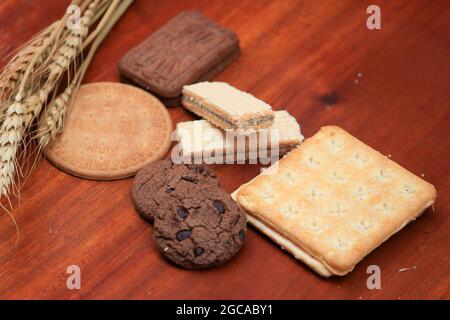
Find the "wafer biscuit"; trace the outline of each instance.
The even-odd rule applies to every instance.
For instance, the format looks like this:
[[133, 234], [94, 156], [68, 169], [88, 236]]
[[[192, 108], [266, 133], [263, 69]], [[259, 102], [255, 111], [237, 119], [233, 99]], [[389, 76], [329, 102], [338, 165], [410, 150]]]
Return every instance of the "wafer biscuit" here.
[[280, 157], [299, 145], [304, 138], [301, 133], [300, 127], [295, 118], [290, 115], [287, 111], [276, 111], [274, 114], [274, 122], [269, 128], [254, 130], [236, 130], [228, 129], [224, 131], [214, 126], [206, 120], [200, 120], [178, 123], [176, 135], [180, 156], [187, 161], [194, 159], [211, 159], [215, 157], [220, 161], [227, 155], [232, 155], [233, 162], [237, 160], [238, 156], [243, 156], [243, 159], [255, 159], [259, 157], [269, 157], [274, 156], [276, 152]]
[[246, 129], [251, 128], [255, 129], [264, 128], [271, 126], [274, 119], [274, 115], [271, 106], [248, 93], [239, 90], [223, 82], [201, 82], [196, 84], [184, 86], [182, 92], [182, 103], [184, 107], [202, 117], [218, 127], [225, 129]]
[[416, 176], [338, 127], [329, 126], [323, 128], [314, 136], [306, 140], [297, 148], [288, 154], [267, 172], [241, 187], [234, 195], [239, 205], [252, 217], [251, 221], [260, 230], [323, 276], [344, 275], [353, 270], [354, 266], [369, 253], [419, 215], [436, 200], [436, 191], [433, 185]]

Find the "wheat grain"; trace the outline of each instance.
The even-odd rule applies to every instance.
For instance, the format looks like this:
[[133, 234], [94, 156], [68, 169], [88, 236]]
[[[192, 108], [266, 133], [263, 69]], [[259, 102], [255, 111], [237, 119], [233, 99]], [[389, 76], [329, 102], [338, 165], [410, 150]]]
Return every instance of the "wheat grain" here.
[[14, 184], [15, 162], [17, 152], [27, 128], [30, 125], [35, 114], [40, 112], [42, 104], [38, 96], [30, 96], [24, 103], [16, 102], [12, 103], [7, 109], [5, 119], [1, 125], [0, 146], [1, 161], [0, 162], [0, 196], [9, 196], [10, 186]]
[[[22, 160], [21, 155], [27, 147], [26, 141], [30, 134], [30, 129], [43, 109], [47, 104], [47, 110], [45, 119], [47, 127], [39, 137], [39, 146], [44, 146], [62, 130], [65, 119], [69, 113], [72, 96], [75, 95], [86, 70], [97, 48], [109, 32], [112, 27], [126, 10], [133, 0], [85, 0], [81, 6], [83, 13], [79, 29], [68, 30], [64, 28], [67, 16], [46, 28], [18, 51], [16, 55], [0, 73], [0, 200], [7, 199], [12, 210], [10, 194], [13, 190], [15, 195], [19, 195], [21, 168], [17, 163]], [[67, 87], [62, 94], [55, 99], [50, 98], [50, 94], [57, 91], [60, 82], [66, 71], [71, 70], [75, 67], [75, 78]], [[76, 70], [77, 56], [93, 42], [89, 52], [87, 60], [83, 62], [80, 70]], [[16, 246], [18, 241], [19, 233], [18, 225], [10, 211], [0, 202], [0, 208], [5, 209], [16, 227]], [[95, 31], [86, 39], [91, 25], [101, 17], [103, 18]], [[74, 0], [74, 5], [82, 1]]]
[[[34, 95], [27, 98], [24, 103], [16, 102], [12, 103], [6, 110], [6, 116], [0, 128], [1, 132], [0, 139], [0, 199], [5, 198], [8, 200], [9, 208], [13, 208], [9, 196], [11, 189], [15, 187], [14, 177], [16, 170], [16, 158], [19, 147], [27, 130], [32, 124], [33, 120], [40, 111], [42, 107], [42, 101], [39, 96]], [[0, 201], [0, 207], [6, 211], [12, 221], [16, 231], [16, 246], [19, 240], [19, 227], [12, 213]]]
[[88, 34], [90, 25], [95, 14], [95, 10], [100, 1], [96, 0], [89, 4], [82, 17], [78, 28], [72, 28], [65, 40], [63, 45], [56, 51], [49, 67], [49, 76], [46, 82], [55, 85], [62, 75], [69, 67], [76, 58], [82, 49], [84, 40]]
[[[24, 77], [32, 72], [36, 64], [42, 63], [45, 59], [43, 51], [50, 47], [51, 40], [47, 39], [38, 39], [29, 46], [25, 48], [13, 60], [17, 67], [14, 67], [9, 77], [4, 78], [16, 81], [21, 80], [19, 91], [14, 102], [8, 105], [3, 107], [3, 119], [0, 129], [0, 197], [4, 197], [8, 198], [12, 187], [15, 185], [14, 177], [16, 170], [16, 162], [18, 150], [24, 139], [24, 137], [33, 122], [39, 115], [43, 107], [48, 101], [50, 93], [55, 90], [58, 82], [64, 73], [75, 59], [82, 47], [83, 40], [87, 36], [92, 19], [95, 14], [95, 9], [100, 2], [97, 0], [93, 0], [88, 6], [80, 20], [80, 27], [71, 29], [63, 44], [55, 53], [50, 61], [48, 77], [38, 93], [24, 98], [26, 86]], [[65, 97], [64, 93], [60, 100], [54, 103], [55, 106], [65, 105]], [[71, 89], [65, 93], [70, 94]], [[54, 31], [50, 34], [54, 37]], [[55, 127], [61, 125], [56, 123]]]
[[[38, 117], [43, 105], [47, 103], [49, 98], [50, 93], [54, 90], [63, 73], [67, 70], [78, 54], [82, 45], [83, 39], [87, 36], [91, 21], [95, 13], [95, 9], [100, 1], [94, 1], [88, 5], [80, 21], [80, 28], [73, 28], [64, 41], [63, 45], [57, 49], [49, 67], [49, 75], [44, 84], [37, 94], [32, 95], [24, 99], [25, 95], [21, 92], [18, 93], [15, 101], [4, 109], [4, 117], [3, 122], [0, 128], [0, 153], [1, 157], [0, 168], [0, 196], [9, 197], [10, 189], [15, 185], [14, 176], [16, 169], [16, 163], [18, 149], [34, 119]], [[44, 61], [40, 58], [31, 63], [36, 61], [40, 62]], [[20, 91], [26, 87], [21, 85]], [[42, 55], [42, 46], [39, 51]]]
[[[77, 91], [92, 58], [99, 46], [111, 29], [118, 17], [117, 17], [111, 21], [108, 21], [112, 13], [119, 7], [118, 11], [120, 14], [124, 12], [131, 2], [125, 3], [124, 2], [120, 9], [119, 2], [120, 1], [114, 0], [107, 9], [103, 8], [98, 9], [106, 12], [102, 20], [96, 30], [89, 35], [90, 40], [94, 34], [98, 37], [89, 51], [87, 58], [83, 63], [76, 77], [61, 95], [49, 106], [45, 116], [39, 126], [39, 130], [34, 139], [38, 139], [39, 149], [42, 150], [47, 146], [49, 142], [53, 139], [63, 130], [65, 119], [68, 115], [71, 106], [70, 105], [73, 93]], [[86, 42], [82, 45], [85, 46]]]
[[75, 79], [65, 90], [59, 97], [57, 97], [51, 105], [47, 107], [47, 109], [44, 120], [42, 122], [39, 127], [39, 131], [34, 138], [38, 139], [39, 147], [40, 149], [44, 149], [48, 144], [56, 135], [62, 131], [69, 104], [76, 85]]
[[[2, 102], [9, 100], [18, 90], [19, 84], [23, 83], [25, 74], [29, 69], [28, 73], [31, 74], [35, 68], [35, 66], [44, 61], [51, 53], [51, 44], [56, 45], [57, 30], [59, 27], [59, 22], [55, 22], [33, 38], [28, 44], [23, 47], [18, 52], [2, 70], [0, 77], [0, 98]], [[54, 41], [52, 42], [52, 37]]]
[[[47, 146], [51, 139], [53, 139], [56, 135], [62, 131], [64, 125], [64, 121], [69, 109], [69, 102], [71, 99], [73, 91], [77, 90], [86, 70], [88, 63], [84, 63], [75, 78], [60, 96], [50, 103], [44, 119], [41, 123], [40, 128], [37, 134], [34, 138], [38, 138], [38, 143], [41, 150]], [[95, 17], [95, 9], [101, 2], [95, 1], [89, 4], [80, 21], [80, 27], [73, 30], [66, 40], [64, 45], [57, 51], [51, 67], [49, 76], [48, 83], [53, 83], [54, 79], [58, 79], [61, 75], [70, 65], [83, 47], [83, 41], [86, 37], [90, 26]]]

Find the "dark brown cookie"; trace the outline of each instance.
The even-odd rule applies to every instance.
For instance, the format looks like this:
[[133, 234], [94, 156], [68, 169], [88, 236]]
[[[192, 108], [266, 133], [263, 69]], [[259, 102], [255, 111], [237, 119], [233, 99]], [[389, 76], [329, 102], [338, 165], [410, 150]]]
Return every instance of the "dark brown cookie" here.
[[153, 222], [155, 213], [161, 204], [167, 201], [167, 196], [172, 192], [176, 190], [175, 187], [187, 189], [192, 185], [198, 184], [218, 186], [219, 182], [214, 171], [206, 165], [180, 165], [174, 164], [169, 160], [159, 160], [145, 167], [138, 172], [133, 180], [132, 195], [134, 205], [138, 213], [149, 222]]
[[180, 13], [136, 47], [130, 50], [121, 60], [118, 67], [121, 76], [128, 79], [152, 92], [160, 97], [174, 101], [179, 97], [183, 86], [200, 81], [210, 80], [238, 57], [240, 51], [238, 38], [236, 34], [210, 20], [197, 11], [188, 11]]
[[242, 246], [246, 238], [246, 216], [232, 199], [229, 194], [219, 187], [210, 185], [197, 185], [190, 188], [178, 188], [170, 195], [172, 199], [161, 205], [155, 218], [154, 229], [154, 236], [158, 247], [162, 254], [175, 263], [187, 269], [199, 269], [213, 267], [221, 265], [232, 259]]

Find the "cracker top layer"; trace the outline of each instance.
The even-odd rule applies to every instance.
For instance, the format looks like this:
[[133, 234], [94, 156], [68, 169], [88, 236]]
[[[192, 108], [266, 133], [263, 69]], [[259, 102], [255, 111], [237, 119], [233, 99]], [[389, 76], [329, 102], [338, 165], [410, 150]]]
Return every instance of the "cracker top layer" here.
[[263, 117], [268, 115], [273, 117], [272, 107], [270, 105], [248, 93], [237, 89], [224, 82], [202, 82], [183, 87], [183, 95], [196, 98], [210, 108], [215, 109], [225, 116], [233, 118], [241, 117], [246, 118], [254, 118]]
[[248, 212], [270, 226], [328, 267], [333, 273], [342, 275], [350, 272], [361, 259], [409, 222], [417, 217], [422, 211], [433, 203], [436, 197], [436, 191], [434, 186], [411, 173], [385, 156], [360, 141], [339, 127], [328, 126], [323, 128], [315, 135], [304, 142], [267, 171], [239, 191], [237, 197], [238, 203]]

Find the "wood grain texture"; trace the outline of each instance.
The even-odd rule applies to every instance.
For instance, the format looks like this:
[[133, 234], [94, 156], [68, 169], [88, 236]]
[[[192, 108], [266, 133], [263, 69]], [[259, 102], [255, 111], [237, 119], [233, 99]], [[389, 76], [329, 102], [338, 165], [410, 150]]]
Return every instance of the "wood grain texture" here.
[[[324, 280], [251, 228], [247, 243], [239, 255], [226, 266], [212, 270], [195, 272], [177, 269], [160, 256], [151, 238], [153, 229], [134, 212], [130, 194], [131, 179], [112, 182], [95, 182], [82, 180], [63, 173], [42, 160], [23, 188], [21, 204], [13, 211], [20, 227], [20, 243], [14, 248], [15, 230], [7, 214], [0, 215], [0, 298], [93, 299], [105, 298], [162, 299], [232, 298], [283, 299], [371, 299], [450, 298], [450, 245], [449, 241], [450, 183], [449, 169], [450, 99], [450, 6], [447, 0], [377, 1], [382, 11], [382, 30], [370, 32], [365, 25], [368, 1], [270, 1], [266, 0], [200, 1], [177, 0], [161, 1], [137, 0], [113, 30], [94, 59], [84, 82], [118, 81], [116, 65], [124, 53], [181, 10], [194, 8], [235, 31], [241, 39], [242, 54], [239, 60], [224, 71], [218, 78], [255, 95], [279, 109], [285, 108], [300, 121], [304, 136], [309, 137], [322, 126], [330, 124], [338, 125], [418, 175], [422, 175], [437, 187], [438, 197], [434, 212], [429, 209], [422, 216], [369, 255], [348, 276]], [[11, 51], [63, 13], [68, 1], [43, 1], [5, 0], [0, 2], [0, 65], [4, 66]], [[241, 165], [215, 166], [225, 190], [231, 191], [258, 174], [259, 166]], [[80, 265], [82, 273], [82, 289], [71, 291], [66, 288], [66, 267], [72, 264]], [[377, 264], [382, 269], [382, 290], [370, 290], [366, 288], [367, 266]], [[186, 111], [178, 108], [169, 110], [175, 122], [188, 120], [194, 117]], [[397, 270], [414, 266], [415, 268], [401, 273]]]

